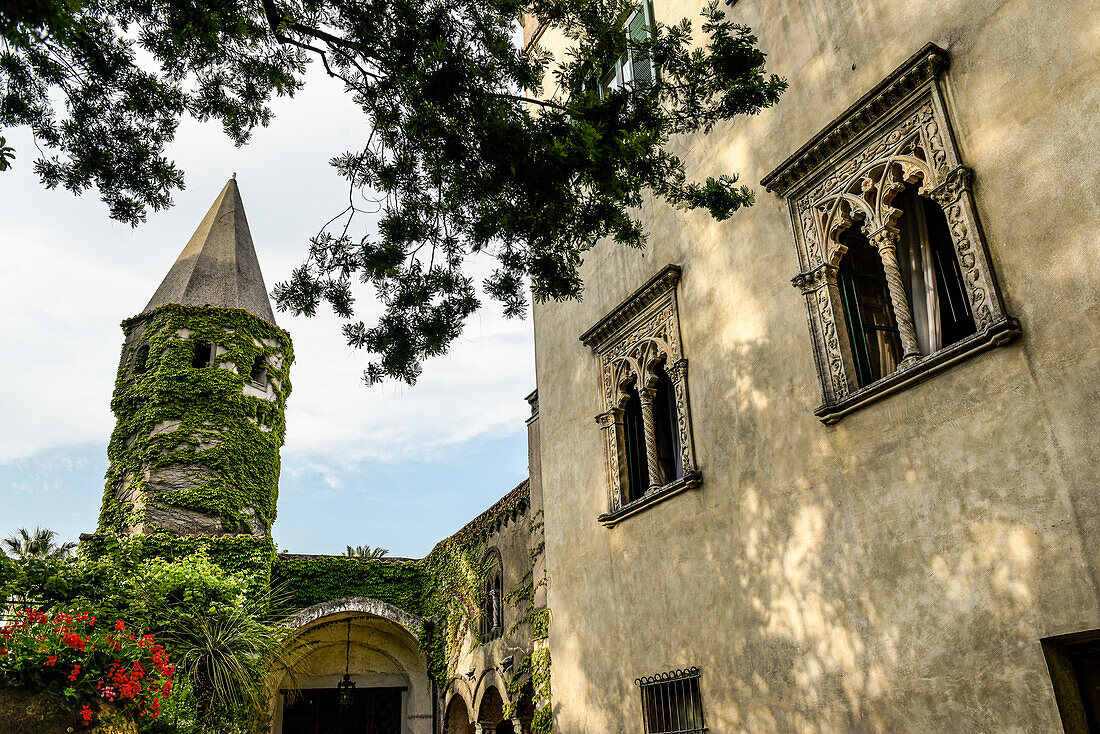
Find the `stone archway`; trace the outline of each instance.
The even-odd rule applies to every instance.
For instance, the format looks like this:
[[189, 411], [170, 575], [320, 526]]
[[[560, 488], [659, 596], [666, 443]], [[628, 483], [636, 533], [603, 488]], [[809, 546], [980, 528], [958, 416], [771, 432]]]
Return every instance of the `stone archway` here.
[[451, 700], [446, 711], [444, 730], [444, 734], [474, 734], [475, 727], [472, 721], [465, 700], [459, 695], [455, 695]]
[[[295, 630], [292, 640], [292, 656], [297, 668], [294, 682], [285, 677], [272, 699], [272, 734], [293, 734], [311, 727], [357, 734], [430, 734], [432, 727], [431, 689], [427, 674], [427, 661], [419, 646], [418, 637], [422, 624], [420, 618], [379, 600], [362, 597], [335, 600], [304, 609], [289, 620], [288, 625]], [[356, 685], [353, 704], [338, 708], [336, 689], [345, 672], [345, 665]], [[281, 693], [301, 688], [299, 695]]]
[[503, 717], [504, 702], [499, 692], [495, 686], [489, 685], [482, 696], [477, 718], [477, 734], [515, 734], [515, 729], [512, 721]]

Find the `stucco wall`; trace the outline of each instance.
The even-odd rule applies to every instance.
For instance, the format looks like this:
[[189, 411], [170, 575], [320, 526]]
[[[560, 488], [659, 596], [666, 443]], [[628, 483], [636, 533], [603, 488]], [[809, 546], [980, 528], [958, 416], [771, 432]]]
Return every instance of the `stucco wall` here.
[[[758, 204], [723, 223], [658, 205], [646, 206], [653, 242], [644, 255], [604, 244], [586, 258], [584, 302], [535, 306], [535, 325], [556, 730], [569, 733], [637, 731], [640, 722], [635, 676], [698, 664], [707, 724], [715, 732], [1053, 732], [1061, 730], [1039, 638], [1100, 626], [1096, 581], [1100, 528], [1095, 489], [1100, 310], [1096, 253], [1100, 202], [1094, 191], [1100, 114], [1100, 5], [1090, 1], [898, 0], [740, 0], [728, 13], [754, 29], [774, 71], [791, 82], [780, 104], [759, 116], [716, 127], [711, 135], [673, 141], [696, 178], [736, 171], [757, 190]], [[963, 162], [975, 169], [975, 195], [991, 257], [1009, 312], [1022, 322], [1023, 337], [825, 427], [812, 415], [821, 398], [802, 298], [788, 281], [798, 271], [786, 205], [756, 182], [929, 40], [952, 54], [944, 90]], [[595, 358], [577, 337], [668, 262], [682, 266], [679, 306], [702, 488], [669, 499], [609, 529], [595, 520], [607, 507]], [[698, 3], [653, 0], [658, 22], [695, 14]]]

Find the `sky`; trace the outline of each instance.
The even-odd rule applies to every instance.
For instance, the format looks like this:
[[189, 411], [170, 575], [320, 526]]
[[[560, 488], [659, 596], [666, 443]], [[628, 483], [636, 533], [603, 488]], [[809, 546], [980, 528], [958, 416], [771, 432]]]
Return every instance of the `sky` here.
[[[26, 130], [3, 131], [17, 155], [13, 169], [0, 174], [0, 519], [0, 538], [20, 527], [49, 526], [66, 541], [95, 529], [106, 467], [106, 445], [115, 422], [109, 404], [122, 344], [121, 320], [140, 313], [229, 177], [235, 173], [263, 273], [269, 289], [303, 259], [310, 235], [341, 209], [348, 190], [328, 161], [363, 139], [365, 120], [336, 83], [312, 69], [305, 88], [295, 98], [274, 102], [275, 120], [237, 149], [215, 124], [184, 120], [169, 154], [186, 174], [186, 189], [174, 195], [175, 205], [134, 229], [110, 219], [94, 188], [78, 198], [66, 190], [45, 191], [32, 171], [37, 152]], [[504, 319], [498, 304], [487, 300], [448, 355], [429, 361], [415, 386], [393, 383], [368, 388], [360, 378], [369, 356], [345, 345], [338, 319], [324, 308], [313, 319], [276, 313], [278, 324], [290, 332], [295, 348], [277, 519], [272, 530], [278, 548], [298, 553], [342, 553], [347, 544], [381, 546], [397, 556], [419, 557], [527, 477], [526, 396], [535, 385], [531, 320]], [[358, 293], [361, 319], [377, 313], [369, 289]], [[370, 222], [363, 221], [360, 234], [370, 233]]]

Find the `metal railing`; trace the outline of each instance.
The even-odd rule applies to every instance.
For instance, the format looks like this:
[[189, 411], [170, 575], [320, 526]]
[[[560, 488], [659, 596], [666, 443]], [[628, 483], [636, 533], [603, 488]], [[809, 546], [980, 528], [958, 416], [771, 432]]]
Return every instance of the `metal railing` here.
[[635, 679], [635, 684], [640, 688], [644, 730], [644, 734], [701, 734], [707, 731], [704, 721], [699, 682], [700, 670], [694, 666], [687, 669], [675, 670]]

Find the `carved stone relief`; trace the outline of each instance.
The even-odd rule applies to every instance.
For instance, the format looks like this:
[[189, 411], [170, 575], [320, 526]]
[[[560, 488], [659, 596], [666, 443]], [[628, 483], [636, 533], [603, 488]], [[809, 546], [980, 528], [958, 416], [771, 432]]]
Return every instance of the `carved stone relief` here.
[[[1005, 314], [985, 249], [970, 186], [973, 172], [962, 164], [952, 136], [938, 79], [949, 64], [946, 52], [930, 43], [762, 181], [766, 187], [787, 200], [801, 272], [791, 281], [805, 296], [817, 364], [822, 383], [823, 406], [817, 412], [827, 423], [840, 417], [832, 408], [874, 392], [873, 385], [858, 389], [837, 284], [837, 268], [846, 250], [839, 236], [850, 227], [859, 227], [880, 254], [904, 354], [897, 373], [928, 371], [935, 363], [934, 355], [922, 355], [917, 344], [911, 313], [894, 250], [898, 237], [897, 222], [902, 212], [891, 204], [907, 185], [917, 185], [919, 194], [935, 203], [944, 211], [978, 332], [971, 340], [976, 351], [1009, 341], [1018, 333], [1018, 324]], [[882, 380], [891, 382], [891, 392], [899, 381], [892, 375]]]
[[[580, 338], [595, 351], [598, 364], [602, 410], [595, 418], [605, 437], [610, 513], [615, 513], [627, 504], [626, 487], [625, 444], [623, 416], [628, 390], [632, 385], [638, 390], [645, 423], [646, 452], [651, 477], [655, 477], [656, 449], [653, 425], [652, 401], [660, 370], [664, 370], [671, 384], [675, 407], [674, 426], [677, 436], [684, 477], [695, 477], [697, 473], [691, 427], [687, 380], [687, 362], [682, 352], [676, 294], [681, 269], [670, 264]], [[657, 492], [670, 482], [652, 482], [647, 492]]]

